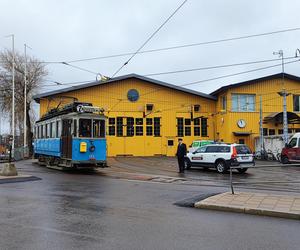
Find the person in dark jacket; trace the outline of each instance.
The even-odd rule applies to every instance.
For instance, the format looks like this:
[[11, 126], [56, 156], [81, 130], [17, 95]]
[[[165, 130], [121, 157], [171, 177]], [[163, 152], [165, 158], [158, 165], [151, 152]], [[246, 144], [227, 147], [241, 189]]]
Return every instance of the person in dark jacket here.
[[187, 152], [186, 144], [184, 144], [182, 139], [180, 137], [178, 140], [178, 145], [176, 155], [178, 160], [179, 172], [180, 173], [184, 173], [185, 168], [184, 163], [184, 157], [186, 156]]

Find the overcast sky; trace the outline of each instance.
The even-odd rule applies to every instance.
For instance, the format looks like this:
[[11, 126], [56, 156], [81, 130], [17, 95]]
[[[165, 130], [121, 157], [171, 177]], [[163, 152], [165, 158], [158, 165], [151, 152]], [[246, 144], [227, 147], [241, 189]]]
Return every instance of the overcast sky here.
[[[11, 48], [11, 39], [2, 37], [14, 33], [16, 50], [23, 51], [24, 42], [32, 48], [28, 53], [44, 61], [66, 61], [85, 58], [110, 55], [135, 51], [184, 0], [80, 0], [0, 0], [0, 49]], [[292, 0], [212, 0], [208, 1], [194, 0], [188, 0], [175, 16], [165, 25], [145, 47], [146, 50], [229, 38], [300, 27], [299, 17], [300, 1]], [[286, 57], [294, 56], [296, 49], [300, 47], [300, 31], [296, 31], [233, 41], [137, 55], [118, 75], [133, 73], [144, 75], [154, 73], [211, 66], [277, 58], [272, 52], [282, 49]], [[187, 83], [277, 64], [277, 61], [268, 63], [176, 74], [153, 76], [153, 78], [179, 85]], [[46, 79], [63, 83], [80, 81], [95, 80], [95, 75], [60, 64], [48, 64], [49, 75]], [[281, 67], [269, 69], [218, 80], [188, 86], [189, 88], [208, 93], [224, 85], [281, 72]], [[128, 56], [75, 63], [74, 65], [110, 76], [130, 57]], [[300, 76], [300, 63], [294, 63], [285, 66], [286, 72]], [[63, 87], [42, 87], [41, 92]], [[54, 84], [48, 81], [44, 84]]]

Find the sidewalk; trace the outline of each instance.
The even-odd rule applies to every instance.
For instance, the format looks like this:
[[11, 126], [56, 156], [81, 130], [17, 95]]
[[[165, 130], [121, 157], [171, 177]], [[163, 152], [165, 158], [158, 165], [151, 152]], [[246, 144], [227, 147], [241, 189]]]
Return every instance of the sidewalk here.
[[236, 212], [250, 214], [270, 216], [286, 218], [295, 219], [300, 219], [300, 196], [292, 195], [279, 195], [263, 193], [239, 192], [233, 195], [228, 192], [216, 195], [215, 195], [195, 203], [193, 207], [204, 209], [210, 209], [215, 210]]

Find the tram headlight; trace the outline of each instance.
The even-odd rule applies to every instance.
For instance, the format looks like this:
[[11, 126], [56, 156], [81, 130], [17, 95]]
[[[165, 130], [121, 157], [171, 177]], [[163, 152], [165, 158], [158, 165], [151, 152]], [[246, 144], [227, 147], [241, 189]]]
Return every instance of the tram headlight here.
[[91, 151], [89, 152], [94, 152], [95, 150], [95, 146], [93, 144], [92, 146], [90, 146], [89, 150]]

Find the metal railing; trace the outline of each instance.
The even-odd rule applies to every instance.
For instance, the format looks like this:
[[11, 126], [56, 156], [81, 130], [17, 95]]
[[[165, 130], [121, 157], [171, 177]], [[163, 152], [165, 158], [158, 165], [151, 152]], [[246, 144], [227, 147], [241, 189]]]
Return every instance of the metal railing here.
[[[300, 167], [300, 163], [279, 164], [263, 165], [256, 165], [254, 162], [254, 165], [250, 166], [231, 166], [229, 167], [230, 175], [230, 186], [231, 194], [234, 194], [233, 178], [232, 171], [233, 169], [248, 168], [259, 168], [282, 167], [296, 166]], [[267, 183], [266, 181], [265, 183]]]

